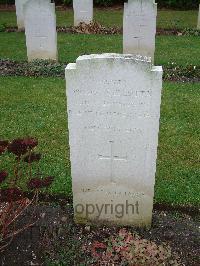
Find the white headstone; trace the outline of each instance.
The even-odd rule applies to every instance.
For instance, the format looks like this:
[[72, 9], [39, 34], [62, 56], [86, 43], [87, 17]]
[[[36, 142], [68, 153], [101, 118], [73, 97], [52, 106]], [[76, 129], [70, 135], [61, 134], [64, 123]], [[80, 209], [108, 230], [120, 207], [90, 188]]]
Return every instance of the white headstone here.
[[147, 56], [152, 58], [152, 62], [154, 61], [155, 43], [156, 28], [157, 6], [154, 0], [128, 0], [128, 3], [124, 3], [123, 29], [123, 54], [133, 54], [137, 55]]
[[25, 29], [28, 60], [30, 61], [36, 59], [46, 59], [57, 60], [57, 42], [56, 21], [55, 8], [55, 4], [50, 2], [50, 0], [29, 0], [24, 6]]
[[23, 5], [28, 1], [26, 0], [15, 0], [16, 11], [17, 21], [18, 29], [24, 29], [24, 18], [23, 9]]
[[152, 66], [150, 58], [130, 55], [109, 54], [82, 56], [77, 59], [76, 63], [66, 66], [66, 75], [70, 153], [73, 193], [74, 213], [76, 222], [81, 223], [91, 222], [100, 223], [105, 222], [124, 225], [148, 226], [151, 224], [153, 203], [156, 163], [159, 126], [162, 80], [162, 67]]
[[197, 29], [199, 29], [200, 31], [200, 4], [199, 7], [198, 20]]
[[79, 23], [84, 22], [87, 24], [89, 24], [93, 19], [93, 0], [73, 0], [74, 18], [74, 26], [77, 26]]

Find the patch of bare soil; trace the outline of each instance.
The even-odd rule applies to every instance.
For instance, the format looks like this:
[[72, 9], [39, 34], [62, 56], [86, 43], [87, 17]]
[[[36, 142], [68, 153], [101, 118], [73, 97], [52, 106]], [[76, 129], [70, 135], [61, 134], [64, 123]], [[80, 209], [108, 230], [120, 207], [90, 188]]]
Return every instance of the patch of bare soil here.
[[[64, 70], [67, 64], [67, 62], [64, 64], [57, 63], [52, 61], [47, 61], [37, 60], [30, 63], [26, 62], [18, 62], [7, 59], [0, 59], [0, 76], [32, 76], [36, 77], [40, 76], [47, 77], [59, 77], [64, 78]], [[169, 66], [164, 66], [164, 80], [175, 82], [200, 82], [200, 67], [191, 65], [183, 67], [184, 66], [178, 66], [175, 64], [167, 65]]]
[[0, 11], [15, 11], [15, 5], [1, 4], [0, 5]]
[[[37, 216], [39, 219], [35, 225], [17, 236], [7, 248], [4, 252], [0, 253], [0, 265], [10, 266], [19, 265], [48, 265], [47, 261], [57, 263], [56, 265], [96, 265], [90, 253], [84, 251], [93, 243], [100, 243], [109, 237], [116, 234], [120, 229], [116, 227], [109, 227], [105, 226], [99, 227], [93, 227], [73, 224], [73, 212], [71, 204], [66, 203], [61, 205], [49, 204], [41, 205], [37, 206]], [[199, 214], [192, 216], [175, 212], [163, 211], [154, 211], [152, 228], [150, 230], [127, 227], [126, 230], [133, 233], [135, 232], [142, 238], [159, 244], [164, 243], [171, 247], [173, 254], [177, 254], [180, 259], [178, 265], [196, 266], [200, 265], [199, 256], [200, 253]], [[32, 210], [31, 207], [17, 222], [23, 225], [31, 217]]]
[[[16, 10], [15, 5], [4, 4], [0, 4], [0, 11], [15, 11]], [[60, 11], [69, 9], [73, 9], [72, 8], [63, 6], [56, 6], [56, 10], [60, 10]]]
[[[74, 34], [98, 34], [111, 35], [120, 34], [124, 33], [122, 27], [112, 26], [114, 27], [106, 27], [95, 21], [88, 24], [82, 22], [77, 26], [72, 26], [66, 27], [68, 26], [57, 26], [57, 32], [69, 33]], [[200, 36], [200, 31], [196, 29], [169, 29], [165, 29], [157, 28], [157, 35], [163, 35], [170, 36], [168, 35], [182, 36], [186, 35], [187, 36]], [[16, 27], [5, 27], [4, 31], [7, 32], [19, 32], [18, 28]], [[19, 31], [25, 31], [23, 29]]]
[[[123, 10], [123, 5], [114, 5], [116, 6], [102, 7], [97, 7], [98, 10], [108, 10], [110, 11], [115, 10], [113, 11], [119, 10]], [[1, 4], [0, 5], [0, 11], [15, 11], [15, 5]], [[61, 5], [60, 6], [56, 6], [56, 10], [63, 11], [68, 10], [72, 10], [73, 8], [69, 6]]]
[[[122, 28], [118, 27], [105, 27], [103, 26], [99, 23], [94, 21], [88, 24], [87, 24], [83, 22], [79, 24], [79, 25], [75, 27], [76, 26], [65, 27], [67, 26], [58, 26], [57, 28], [57, 32], [69, 33], [74, 34], [103, 34], [107, 35], [107, 34], [111, 35], [116, 34], [122, 34]], [[5, 30], [5, 32], [17, 32], [19, 31], [17, 27], [6, 27]], [[22, 28], [21, 32], [25, 31]]]
[[[81, 22], [79, 26], [68, 26], [70, 27], [64, 26], [57, 26], [57, 32], [67, 33], [76, 34], [99, 34], [110, 35], [121, 34], [123, 33], [123, 29], [120, 27], [115, 27], [117, 26], [111, 27], [105, 27], [96, 22], [95, 22], [88, 24], [82, 23]], [[168, 29], [157, 29], [157, 35], [178, 35], [180, 36], [184, 34], [181, 31]], [[7, 27], [5, 28], [5, 32], [24, 32], [24, 29], [17, 30], [19, 29], [15, 26], [16, 27]]]

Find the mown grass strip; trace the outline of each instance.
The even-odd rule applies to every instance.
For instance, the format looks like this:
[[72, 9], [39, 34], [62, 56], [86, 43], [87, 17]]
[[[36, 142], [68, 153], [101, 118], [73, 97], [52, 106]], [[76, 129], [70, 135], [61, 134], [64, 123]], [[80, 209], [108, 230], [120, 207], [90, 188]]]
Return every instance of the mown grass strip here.
[[[10, 139], [27, 136], [27, 135], [37, 137], [39, 141], [39, 149], [43, 155], [41, 162], [41, 168], [45, 175], [55, 175], [55, 181], [53, 185], [47, 192], [51, 194], [61, 194], [70, 195], [71, 191], [71, 185], [69, 151], [66, 108], [65, 85], [65, 80], [58, 78], [42, 78], [14, 77], [0, 77], [0, 84], [1, 98], [0, 115], [0, 138], [6, 139]], [[200, 171], [199, 165], [200, 163], [199, 155], [200, 145], [199, 109], [200, 103], [200, 84], [180, 84], [165, 82], [163, 88], [160, 130], [155, 193], [155, 202], [179, 205], [186, 205], [191, 204], [196, 207], [200, 202], [200, 197], [199, 193], [200, 185], [199, 181]], [[2, 169], [6, 168], [11, 169], [11, 165], [0, 156], [1, 161], [0, 164]], [[26, 180], [21, 180], [22, 187]]]
[[[74, 34], [58, 33], [58, 48], [59, 62], [64, 63], [75, 62], [78, 56], [86, 54], [107, 53], [122, 53], [122, 35], [96, 35]], [[200, 37], [198, 36], [157, 36], [156, 41], [155, 64], [158, 65], [167, 65], [170, 63], [175, 63], [178, 65], [183, 66], [191, 64], [196, 66], [200, 65], [199, 59], [200, 49], [199, 41]], [[14, 33], [0, 33], [0, 44], [1, 42], [0, 57], [2, 59], [10, 59], [20, 61], [27, 61], [25, 38], [24, 33], [12, 32]]]
[[[178, 29], [191, 28], [196, 28], [197, 24], [198, 10], [179, 11], [177, 10], [158, 10], [157, 23], [158, 28]], [[123, 22], [123, 8], [117, 9], [98, 9], [94, 8], [94, 19], [103, 25], [109, 27], [116, 26], [121, 27]], [[57, 21], [57, 26], [73, 26], [73, 13], [72, 9], [67, 9], [69, 10], [56, 11]], [[16, 26], [16, 15], [14, 11], [0, 11], [0, 25]]]

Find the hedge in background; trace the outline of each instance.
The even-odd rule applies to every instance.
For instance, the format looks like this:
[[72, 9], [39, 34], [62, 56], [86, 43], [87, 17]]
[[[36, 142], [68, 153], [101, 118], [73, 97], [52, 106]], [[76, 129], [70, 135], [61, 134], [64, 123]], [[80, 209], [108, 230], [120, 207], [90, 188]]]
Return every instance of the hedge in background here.
[[12, 4], [12, 6], [15, 2], [15, 0], [0, 0], [0, 4]]
[[157, 2], [159, 7], [175, 8], [184, 9], [191, 9], [198, 8], [199, 3], [200, 5], [200, 0], [159, 0], [155, 1]]
[[[154, 1], [157, 2], [159, 7], [173, 8], [186, 9], [191, 9], [198, 8], [199, 3], [200, 5], [200, 0], [157, 0]], [[94, 0], [95, 5], [102, 6], [110, 6], [120, 4], [124, 5], [123, 4], [123, 3], [129, 1], [127, 0]], [[67, 5], [72, 5], [72, 1], [74, 0], [66, 0], [60, 1], [62, 0], [56, 0], [55, 2], [59, 4], [63, 3]]]
[[[199, 3], [200, 5], [200, 0], [157, 0], [154, 1], [157, 2], [159, 7], [173, 8], [184, 9], [191, 9], [198, 8]], [[120, 4], [124, 4], [122, 3], [129, 1], [127, 0], [94, 0], [95, 5], [98, 6], [110, 6]], [[68, 5], [72, 5], [73, 0], [54, 0], [56, 1], [52, 1], [59, 5], [63, 4]], [[14, 4], [15, 1], [13, 0], [0, 0], [0, 4]]]

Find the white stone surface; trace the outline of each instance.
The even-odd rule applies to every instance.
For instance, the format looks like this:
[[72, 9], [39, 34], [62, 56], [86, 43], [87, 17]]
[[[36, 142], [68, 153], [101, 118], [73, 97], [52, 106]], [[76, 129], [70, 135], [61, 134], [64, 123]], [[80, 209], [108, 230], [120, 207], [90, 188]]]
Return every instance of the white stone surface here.
[[25, 30], [26, 37], [27, 55], [29, 61], [36, 59], [46, 59], [57, 60], [57, 42], [56, 21], [55, 8], [55, 4], [50, 2], [50, 0], [29, 0], [24, 6]]
[[15, 0], [16, 11], [17, 21], [18, 29], [22, 30], [23, 28], [24, 30], [24, 19], [23, 8], [24, 4], [28, 1], [26, 0]]
[[[68, 113], [68, 120], [70, 151], [71, 168], [75, 217], [76, 222], [81, 223], [91, 222], [96, 223], [101, 223], [105, 222], [124, 225], [148, 226], [151, 224], [153, 203], [156, 163], [159, 126], [162, 80], [162, 67], [153, 67], [149, 58], [130, 55], [109, 54], [82, 56], [77, 59], [76, 63], [66, 66], [66, 78]], [[120, 214], [124, 208], [124, 215]]]
[[74, 18], [74, 26], [77, 26], [79, 23], [84, 22], [88, 24], [93, 20], [93, 0], [73, 0]]
[[200, 31], [200, 4], [199, 7], [198, 20], [197, 29], [199, 29]]
[[130, 0], [124, 4], [123, 29], [123, 54], [131, 54], [138, 55], [147, 56], [152, 58], [152, 62], [154, 62], [155, 42], [156, 28], [157, 6], [154, 0]]

